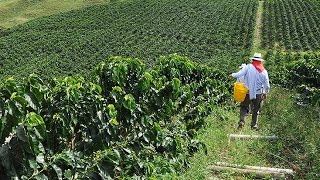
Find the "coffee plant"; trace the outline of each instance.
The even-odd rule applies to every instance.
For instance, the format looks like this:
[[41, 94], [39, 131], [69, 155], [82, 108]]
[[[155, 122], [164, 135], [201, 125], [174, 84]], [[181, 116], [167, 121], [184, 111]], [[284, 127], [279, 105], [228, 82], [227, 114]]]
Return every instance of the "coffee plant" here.
[[197, 131], [205, 124], [204, 117], [210, 113], [213, 108], [230, 98], [230, 86], [225, 72], [194, 63], [187, 58], [176, 54], [160, 57], [155, 66], [147, 69], [145, 64], [138, 59], [118, 57], [112, 57], [98, 65], [95, 69], [91, 83], [80, 76], [67, 77], [62, 79], [53, 79], [45, 84], [37, 75], [32, 74], [23, 81], [17, 81], [12, 78], [7, 79], [0, 87], [0, 116], [1, 120], [0, 129], [0, 179], [12, 178], [25, 179], [114, 179], [137, 178], [173, 178], [179, 171], [188, 166], [188, 158], [201, 149], [206, 150], [205, 144], [197, 140]]
[[257, 0], [227, 0], [219, 1], [197, 0], [126, 0], [122, 0], [103, 5], [96, 6], [36, 19], [24, 24], [7, 30], [0, 34], [0, 62], [4, 64], [0, 71], [0, 81], [12, 76], [19, 80], [33, 73], [42, 74], [42, 79], [47, 80], [53, 77], [61, 77], [74, 75], [79, 73], [83, 76], [88, 77], [98, 63], [112, 56], [121, 56], [139, 58], [149, 66], [153, 66], [159, 56], [177, 53], [190, 57], [195, 61], [213, 65], [222, 68], [228, 68], [229, 64], [238, 64], [250, 49], [257, 4]]
[[318, 25], [320, 22], [320, 5], [318, 0], [270, 0], [264, 1], [263, 20], [262, 44], [265, 49], [277, 49], [279, 48], [287, 50], [301, 51], [311, 50], [316, 51], [320, 49], [320, 42], [319, 37], [320, 33], [320, 29]]
[[281, 85], [288, 88], [295, 88], [300, 94], [298, 97], [299, 104], [310, 104], [320, 106], [320, 57], [319, 53], [289, 53], [273, 52], [269, 52], [267, 56], [268, 61], [268, 65], [271, 71], [270, 76], [273, 82]]

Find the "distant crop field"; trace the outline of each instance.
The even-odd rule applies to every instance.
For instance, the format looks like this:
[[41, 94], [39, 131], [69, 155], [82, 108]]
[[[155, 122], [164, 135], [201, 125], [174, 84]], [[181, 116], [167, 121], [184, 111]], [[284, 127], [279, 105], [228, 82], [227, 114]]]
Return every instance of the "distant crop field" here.
[[36, 18], [49, 15], [81, 8], [88, 6], [91, 6], [97, 4], [101, 4], [109, 2], [109, 0], [71, 0], [73, 1], [67, 0], [0, 0], [0, 28], [10, 28], [17, 25], [21, 24]]
[[136, 0], [134, 1], [120, 1], [112, 2], [106, 5], [97, 6], [37, 19], [7, 31], [0, 38], [0, 60], [4, 65], [0, 75], [2, 79], [9, 76], [24, 77], [33, 72], [41, 75], [42, 77], [72, 75], [77, 73], [86, 74], [98, 63], [112, 56], [119, 56], [138, 58], [150, 65], [161, 55], [176, 53], [187, 56], [196, 61], [201, 62], [223, 68], [227, 67], [229, 63], [239, 62], [251, 48], [256, 12], [257, 0], [225, 0], [221, 1], [193, 0], [148, 0]]
[[320, 50], [320, 25], [320, 5], [319, 1], [315, 0], [270, 0], [265, 2], [263, 23], [263, 39], [262, 41], [263, 47], [268, 49], [279, 48], [279, 47], [285, 50], [294, 50], [299, 51], [316, 50]]

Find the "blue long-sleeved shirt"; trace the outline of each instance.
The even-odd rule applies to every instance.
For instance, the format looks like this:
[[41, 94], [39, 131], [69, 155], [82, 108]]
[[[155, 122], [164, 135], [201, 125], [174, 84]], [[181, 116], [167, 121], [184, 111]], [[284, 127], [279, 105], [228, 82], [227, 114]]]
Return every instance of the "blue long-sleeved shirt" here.
[[249, 89], [249, 98], [251, 99], [255, 99], [257, 94], [268, 93], [270, 89], [270, 85], [269, 81], [268, 72], [265, 70], [263, 70], [260, 74], [252, 64], [248, 64], [240, 70], [240, 71], [236, 73], [232, 73], [232, 76], [235, 78], [239, 78], [243, 76], [244, 76], [244, 82], [245, 86]]

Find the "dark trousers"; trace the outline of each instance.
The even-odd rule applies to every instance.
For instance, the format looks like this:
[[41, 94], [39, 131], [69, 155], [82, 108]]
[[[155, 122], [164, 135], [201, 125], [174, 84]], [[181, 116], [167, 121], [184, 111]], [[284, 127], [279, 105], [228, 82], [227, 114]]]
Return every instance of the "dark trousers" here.
[[255, 99], [250, 100], [249, 97], [249, 95], [247, 94], [244, 101], [240, 103], [240, 117], [239, 126], [243, 126], [245, 122], [244, 119], [247, 113], [247, 111], [249, 108], [250, 102], [253, 107], [252, 108], [252, 116], [251, 127], [253, 127], [257, 125], [258, 119], [258, 112], [261, 108], [262, 96], [261, 94], [257, 94]]

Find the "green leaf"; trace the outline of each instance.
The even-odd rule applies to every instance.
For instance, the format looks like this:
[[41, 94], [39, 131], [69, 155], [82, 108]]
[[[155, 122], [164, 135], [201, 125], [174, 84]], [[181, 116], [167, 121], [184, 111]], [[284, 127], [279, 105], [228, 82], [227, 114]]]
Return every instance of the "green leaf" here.
[[40, 180], [47, 180], [48, 178], [45, 174], [41, 173], [37, 175], [36, 174], [35, 179]]
[[78, 124], [78, 120], [77, 116], [75, 112], [70, 112], [71, 116], [71, 121], [73, 122], [74, 126]]
[[144, 91], [150, 89], [151, 83], [153, 79], [151, 74], [147, 72], [145, 72], [139, 83], [139, 90]]
[[117, 149], [113, 149], [114, 154], [117, 160], [120, 160], [121, 158], [119, 151]]
[[144, 134], [143, 136], [142, 136], [145, 142], [148, 143], [150, 142], [148, 137]]
[[26, 92], [24, 95], [25, 98], [29, 105], [32, 109], [37, 110], [37, 109], [39, 106], [38, 100], [36, 99], [34, 95], [30, 92]]
[[117, 116], [117, 111], [113, 104], [109, 104], [107, 107], [109, 111], [108, 110], [108, 115], [112, 118], [116, 118]]
[[38, 165], [36, 160], [32, 159], [29, 159], [28, 162], [29, 162], [29, 166], [33, 169], [37, 169]]
[[161, 128], [159, 124], [160, 123], [154, 122], [154, 127], [157, 132], [161, 132]]
[[41, 142], [39, 142], [38, 147], [39, 151], [45, 154], [45, 148]]
[[17, 135], [18, 139], [24, 142], [28, 142], [28, 138], [25, 131], [24, 127], [21, 125], [19, 125], [16, 130]]
[[73, 177], [72, 172], [70, 169], [67, 169], [64, 173], [64, 177], [68, 179], [72, 179], [72, 175]]
[[102, 76], [105, 68], [106, 67], [106, 63], [102, 62], [100, 63], [99, 63], [97, 67], [95, 69], [95, 74], [100, 75], [98, 76]]
[[28, 114], [27, 115], [26, 119], [24, 123], [28, 126], [34, 127], [35, 126], [41, 125], [41, 126], [45, 125], [45, 124], [41, 116], [33, 112], [31, 112]]
[[62, 169], [58, 166], [55, 164], [50, 165], [52, 166], [52, 167], [56, 173], [59, 180], [62, 180], [63, 174], [62, 173]]
[[81, 83], [78, 83], [67, 87], [66, 91], [67, 95], [67, 98], [72, 101], [72, 102], [76, 104], [77, 103], [79, 103], [80, 96], [81, 92], [81, 90], [80, 90], [82, 87]]
[[42, 94], [40, 89], [38, 88], [40, 87], [36, 87], [32, 86], [30, 88], [31, 93], [32, 92], [39, 102], [41, 102], [43, 99], [43, 94]]
[[2, 146], [0, 148], [0, 159], [2, 166], [5, 169], [6, 173], [14, 175], [16, 175], [16, 171], [12, 163], [12, 159], [10, 157], [10, 152], [13, 150], [10, 150], [9, 144], [2, 144]]
[[129, 154], [131, 154], [131, 150], [127, 148], [123, 148], [123, 152], [124, 151]]
[[121, 158], [119, 151], [117, 149], [113, 149], [111, 153], [108, 153], [108, 156], [107, 156], [110, 162], [116, 165], [119, 165]]
[[117, 118], [113, 118], [108, 122], [113, 126], [115, 126], [119, 125], [119, 122], [115, 119]]
[[44, 155], [41, 153], [36, 157], [36, 161], [41, 164], [45, 164], [45, 162]]
[[35, 93], [36, 97], [38, 95], [40, 96], [38, 97], [40, 101], [42, 99], [42, 95], [41, 91], [43, 91], [43, 81], [35, 74], [30, 74], [28, 80], [28, 85], [29, 83], [31, 90], [30, 88], [31, 92]]
[[15, 101], [19, 103], [23, 106], [25, 106], [27, 104], [27, 100], [22, 97], [21, 96], [16, 93], [18, 92], [14, 92], [14, 94], [13, 92], [10, 98], [12, 101]]
[[98, 170], [100, 177], [104, 180], [112, 180], [113, 178], [112, 179], [108, 172], [109, 169], [110, 171], [110, 167], [107, 166], [109, 165], [103, 164], [99, 164], [101, 165], [97, 165]]
[[[41, 128], [44, 126], [29, 126], [28, 130], [29, 132], [33, 132], [33, 136], [34, 134], [35, 136], [38, 140], [42, 140], [44, 138], [45, 134], [45, 128]], [[40, 129], [40, 133], [39, 131]]]
[[10, 101], [9, 104], [8, 113], [14, 117], [16, 118], [20, 118], [20, 117], [22, 113], [19, 109], [14, 102]]
[[123, 103], [124, 107], [130, 110], [131, 111], [133, 111], [135, 108], [135, 100], [132, 94], [129, 94], [125, 95], [124, 99], [125, 101]]
[[181, 86], [181, 81], [177, 78], [173, 78], [172, 81], [173, 90], [176, 91], [178, 91]]
[[116, 86], [112, 88], [112, 92], [110, 93], [112, 98], [114, 99], [114, 100], [116, 104], [119, 100], [120, 102], [122, 92], [122, 88], [118, 86]]
[[96, 90], [97, 90], [100, 95], [102, 91], [102, 90], [101, 86], [98, 85], [91, 82], [89, 83], [90, 87], [90, 92], [92, 92]]
[[7, 79], [5, 83], [5, 87], [4, 85], [5, 90], [6, 90], [11, 94], [18, 91], [17, 85], [16, 82], [13, 77], [11, 77]]
[[29, 134], [29, 139], [31, 139], [30, 144], [31, 148], [33, 152], [33, 154], [38, 154], [40, 153], [39, 146], [39, 142], [35, 135], [30, 133]]

